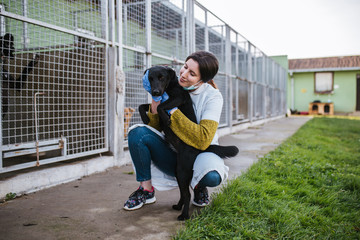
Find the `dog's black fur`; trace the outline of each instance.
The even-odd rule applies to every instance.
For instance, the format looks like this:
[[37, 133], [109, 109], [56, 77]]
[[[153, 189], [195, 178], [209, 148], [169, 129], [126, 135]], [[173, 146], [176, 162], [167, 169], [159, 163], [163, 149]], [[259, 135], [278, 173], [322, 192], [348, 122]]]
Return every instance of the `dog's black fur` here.
[[[159, 66], [155, 66], [148, 69], [149, 72], [148, 76], [151, 87], [151, 95], [156, 96], [162, 96], [165, 91], [169, 95], [169, 99], [159, 105], [157, 109], [160, 120], [160, 124], [165, 134], [167, 141], [173, 145], [177, 151], [177, 155], [176, 176], [180, 191], [180, 199], [177, 205], [173, 205], [173, 209], [177, 210], [181, 210], [183, 206], [182, 214], [178, 216], [178, 220], [184, 220], [189, 218], [189, 214], [190, 194], [189, 187], [193, 174], [193, 165], [198, 154], [202, 152], [212, 152], [223, 158], [236, 156], [239, 150], [236, 146], [227, 146], [211, 145], [204, 151], [199, 150], [184, 143], [174, 134], [170, 128], [170, 119], [166, 110], [169, 110], [177, 106], [185, 116], [186, 116], [192, 121], [196, 123], [196, 117], [192, 105], [192, 101], [188, 92], [179, 85], [175, 71], [168, 67]], [[146, 113], [149, 108], [149, 104], [144, 104], [139, 106], [139, 112], [142, 119], [145, 124], [149, 123], [149, 119]]]
[[[7, 84], [7, 88], [16, 89], [19, 93], [26, 82], [28, 75], [37, 64], [39, 59], [39, 55], [35, 54], [34, 57], [22, 71], [22, 74], [17, 78], [13, 77], [3, 66], [2, 71], [2, 85], [3, 83], [2, 91], [2, 118], [7, 113], [8, 109], [8, 98], [9, 94], [4, 85]], [[6, 58], [10, 59], [14, 58], [14, 54], [15, 50], [14, 45], [14, 38], [12, 34], [6, 33], [4, 36], [0, 37], [0, 54], [2, 58]]]
[[4, 36], [0, 37], [0, 54], [2, 58], [4, 56], [10, 58], [14, 58], [14, 54], [15, 50], [14, 45], [14, 38], [12, 34], [8, 33], [7, 32]]

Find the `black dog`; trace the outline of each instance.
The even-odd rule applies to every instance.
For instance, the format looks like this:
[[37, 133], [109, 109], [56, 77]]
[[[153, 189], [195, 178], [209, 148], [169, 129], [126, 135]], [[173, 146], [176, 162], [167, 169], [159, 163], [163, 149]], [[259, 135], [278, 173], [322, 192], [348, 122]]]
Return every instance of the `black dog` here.
[[[165, 91], [169, 95], [169, 99], [159, 105], [157, 109], [160, 120], [160, 124], [165, 134], [167, 141], [173, 145], [177, 151], [177, 157], [176, 176], [180, 191], [180, 199], [177, 205], [173, 205], [173, 209], [180, 210], [184, 207], [181, 215], [178, 216], [178, 220], [184, 220], [189, 218], [189, 214], [190, 194], [189, 187], [193, 174], [193, 165], [198, 154], [202, 152], [212, 152], [223, 158], [235, 156], [239, 151], [236, 146], [227, 146], [211, 145], [204, 151], [199, 150], [184, 143], [173, 133], [169, 126], [170, 124], [170, 119], [166, 110], [169, 110], [175, 107], [179, 108], [183, 114], [187, 116], [191, 121], [196, 122], [196, 117], [192, 105], [192, 101], [188, 92], [179, 85], [175, 71], [168, 67], [156, 66], [148, 69], [148, 76], [151, 87], [151, 95], [156, 96], [162, 96]], [[139, 112], [142, 119], [145, 124], [149, 123], [149, 119], [145, 112], [149, 110], [149, 104], [144, 104], [139, 106]]]
[[4, 36], [0, 37], [0, 54], [2, 58], [4, 56], [10, 58], [14, 58], [14, 50], [15, 52], [14, 43], [14, 38], [12, 34], [8, 33], [7, 32]]
[[[39, 55], [35, 54], [34, 53], [34, 57], [22, 71], [21, 75], [17, 78], [13, 77], [3, 66], [2, 71], [2, 118], [8, 110], [8, 103], [9, 93], [4, 86], [7, 85], [7, 89], [8, 88], [14, 89], [20, 92], [25, 83], [26, 83], [28, 74], [32, 71], [33, 67], [37, 64], [39, 59]], [[2, 58], [14, 58], [14, 54], [15, 50], [14, 45], [14, 38], [12, 34], [6, 33], [4, 36], [0, 37], [0, 54]]]

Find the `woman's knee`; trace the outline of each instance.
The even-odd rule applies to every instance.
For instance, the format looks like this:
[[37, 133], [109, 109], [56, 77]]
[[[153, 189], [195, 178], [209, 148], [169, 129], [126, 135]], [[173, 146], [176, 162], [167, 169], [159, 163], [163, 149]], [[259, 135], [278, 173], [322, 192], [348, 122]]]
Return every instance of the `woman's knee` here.
[[131, 144], [139, 142], [139, 141], [143, 135], [144, 136], [148, 133], [149, 129], [147, 127], [139, 126], [140, 127], [136, 127], [130, 130], [128, 134], [128, 144], [131, 145]]
[[202, 187], [214, 187], [218, 186], [221, 182], [221, 178], [220, 174], [216, 171], [214, 171], [216, 170], [208, 172], [200, 181], [199, 184]]
[[143, 126], [138, 126], [140, 127], [136, 127], [130, 130], [128, 134], [128, 138], [132, 138], [138, 136], [140, 136], [147, 132], [148, 128]]

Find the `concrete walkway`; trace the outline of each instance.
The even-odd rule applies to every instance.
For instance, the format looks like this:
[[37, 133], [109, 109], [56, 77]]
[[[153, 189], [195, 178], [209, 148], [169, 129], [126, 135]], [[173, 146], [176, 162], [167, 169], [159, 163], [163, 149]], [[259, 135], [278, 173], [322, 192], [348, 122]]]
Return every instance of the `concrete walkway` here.
[[[139, 186], [135, 179], [135, 175], [129, 174], [133, 171], [131, 165], [118, 168], [113, 168], [107, 171], [31, 194], [26, 195], [0, 205], [0, 239], [24, 240], [39, 239], [119, 239], [169, 239], [185, 224], [176, 220], [179, 212], [172, 210], [171, 206], [177, 202], [179, 197], [178, 189], [162, 192], [156, 191], [157, 203], [148, 205], [139, 210], [130, 212], [122, 209], [124, 201]], [[230, 179], [238, 176], [261, 157], [273, 150], [282, 142], [294, 133], [311, 118], [305, 117], [283, 118], [254, 127], [220, 138], [220, 143], [224, 145], [237, 145], [240, 150], [239, 156], [225, 160], [230, 169]], [[191, 205], [191, 212], [200, 210]], [[209, 191], [212, 192], [217, 190], [216, 188]]]

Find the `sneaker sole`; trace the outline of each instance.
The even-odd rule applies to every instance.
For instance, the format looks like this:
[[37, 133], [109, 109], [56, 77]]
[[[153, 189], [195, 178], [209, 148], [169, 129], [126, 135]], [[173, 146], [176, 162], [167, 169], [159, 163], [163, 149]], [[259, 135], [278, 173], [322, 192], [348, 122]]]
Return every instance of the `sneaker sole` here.
[[140, 204], [131, 208], [127, 207], [128, 206], [123, 207], [125, 210], [130, 211], [136, 210], [140, 208], [145, 204], [143, 203]]
[[198, 207], [205, 207], [209, 205], [210, 204], [202, 204], [202, 205], [197, 203], [193, 200], [192, 199], [192, 204]]
[[139, 209], [145, 205], [154, 203], [156, 202], [156, 198], [154, 197], [150, 199], [146, 199], [146, 200], [145, 204], [143, 203], [140, 204], [132, 208], [126, 207], [128, 206], [123, 207], [125, 210], [130, 211], [136, 210]]
[[153, 198], [147, 199], [146, 200], [145, 204], [151, 204], [156, 202], [156, 200], [155, 195]]

